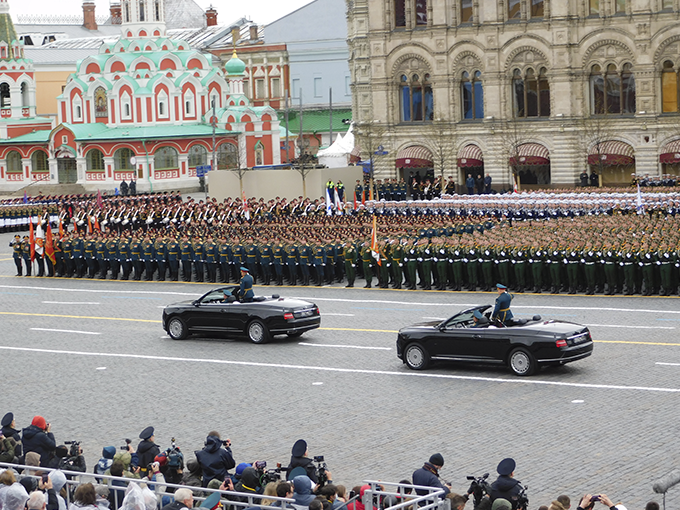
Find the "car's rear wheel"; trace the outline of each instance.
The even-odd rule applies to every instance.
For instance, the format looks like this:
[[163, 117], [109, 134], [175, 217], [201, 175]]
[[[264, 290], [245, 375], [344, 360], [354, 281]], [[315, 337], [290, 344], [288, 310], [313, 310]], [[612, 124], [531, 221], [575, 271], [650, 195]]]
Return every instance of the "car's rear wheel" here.
[[181, 340], [187, 337], [187, 327], [185, 323], [180, 317], [174, 317], [169, 320], [168, 324], [167, 331], [170, 337], [176, 340]]
[[268, 329], [262, 321], [258, 320], [254, 320], [250, 322], [247, 328], [247, 333], [249, 338], [253, 343], [260, 344], [266, 343], [270, 338], [270, 334]]
[[427, 368], [430, 360], [429, 355], [421, 345], [415, 343], [407, 346], [404, 352], [404, 361], [408, 367], [414, 370], [423, 370]]
[[522, 348], [517, 348], [512, 351], [508, 359], [508, 364], [513, 373], [519, 376], [530, 376], [536, 371], [536, 361], [532, 354]]
[[297, 338], [301, 336], [302, 336], [303, 332], [301, 331], [295, 331], [297, 332], [287, 333], [287, 336], [290, 338]]

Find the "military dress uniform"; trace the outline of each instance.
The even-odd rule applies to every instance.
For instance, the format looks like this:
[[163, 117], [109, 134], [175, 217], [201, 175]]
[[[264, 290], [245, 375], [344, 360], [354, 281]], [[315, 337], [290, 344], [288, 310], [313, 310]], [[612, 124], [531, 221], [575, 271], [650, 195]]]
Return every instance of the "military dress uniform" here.
[[130, 257], [132, 266], [134, 270], [134, 280], [139, 281], [141, 278], [142, 270], [143, 266], [142, 261], [142, 245], [140, 241], [136, 239], [130, 240]]
[[[192, 281], [192, 245], [189, 241], [185, 239], [180, 242], [181, 263], [182, 267], [182, 277], [183, 281], [188, 282]], [[227, 275], [227, 282], [229, 281]]]
[[16, 235], [13, 241], [9, 242], [9, 246], [13, 248], [13, 258], [17, 271], [16, 276], [22, 276], [23, 272], [22, 265], [22, 258], [23, 252], [21, 239], [19, 235]]
[[167, 261], [170, 273], [170, 279], [173, 281], [178, 281], [179, 275], [180, 249], [179, 243], [175, 239], [171, 237], [166, 245], [167, 255]]
[[356, 270], [357, 254], [356, 250], [354, 246], [351, 242], [346, 242], [343, 251], [343, 256], [345, 267], [345, 273], [347, 276], [347, 287], [351, 288], [355, 286], [354, 285], [356, 274]]

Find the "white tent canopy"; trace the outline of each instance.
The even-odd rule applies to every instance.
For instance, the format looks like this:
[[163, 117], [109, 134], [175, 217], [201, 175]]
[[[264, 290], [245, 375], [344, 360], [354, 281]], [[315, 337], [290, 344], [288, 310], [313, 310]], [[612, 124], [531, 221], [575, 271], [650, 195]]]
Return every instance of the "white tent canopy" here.
[[344, 138], [339, 132], [334, 142], [327, 148], [319, 151], [317, 154], [318, 162], [330, 168], [348, 167], [350, 154], [354, 147], [354, 142], [353, 127], [351, 124], [350, 127]]

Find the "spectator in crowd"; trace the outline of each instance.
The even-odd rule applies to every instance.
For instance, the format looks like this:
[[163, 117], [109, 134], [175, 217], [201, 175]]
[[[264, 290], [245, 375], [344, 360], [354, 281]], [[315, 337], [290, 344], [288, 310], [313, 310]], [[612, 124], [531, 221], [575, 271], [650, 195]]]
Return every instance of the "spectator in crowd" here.
[[487, 173], [484, 179], [484, 190], [485, 194], [491, 194], [492, 177]]
[[543, 506], [540, 506], [538, 510], [549, 510], [549, 507], [545, 505], [541, 505]]
[[47, 500], [46, 496], [43, 492], [39, 491], [33, 491], [29, 496], [29, 498], [26, 504], [28, 510], [46, 510], [47, 504]]
[[330, 510], [331, 505], [325, 498], [317, 497], [312, 500], [308, 506], [309, 510]]
[[[316, 468], [311, 459], [308, 458], [308, 449], [306, 441], [302, 439], [298, 439], [293, 445], [291, 459], [287, 469], [287, 477], [289, 481], [299, 474], [306, 474], [314, 483], [318, 483]], [[293, 473], [294, 469], [299, 467], [304, 469], [305, 473], [302, 473], [299, 469]]]
[[[276, 489], [276, 497], [283, 498], [294, 499], [294, 493], [293, 484], [286, 481], [282, 481], [277, 484]], [[283, 508], [293, 509], [294, 507], [288, 503], [282, 502], [277, 500], [272, 503], [271, 506], [279, 506]]]
[[[234, 487], [234, 491], [237, 492], [246, 494], [257, 494], [260, 487], [259, 477], [257, 471], [254, 467], [251, 466], [244, 469], [239, 482]], [[248, 502], [248, 497], [242, 497], [240, 501]]]
[[649, 501], [645, 507], [645, 510], [660, 510], [660, 507], [658, 503], [653, 501], [650, 502]]
[[467, 497], [454, 493], [450, 493], [445, 497], [450, 500], [451, 510], [463, 510], [468, 499]]
[[468, 175], [465, 182], [465, 184], [467, 189], [468, 195], [472, 195], [474, 194], [475, 180], [470, 173]]
[[[111, 510], [117, 510], [122, 503], [125, 497], [125, 489], [128, 485], [125, 481], [119, 480], [110, 480], [110, 485], [113, 487], [122, 487], [119, 489], [111, 489], [109, 492], [109, 506]], [[124, 466], [123, 461], [117, 460], [112, 463], [110, 470], [110, 475], [117, 477], [124, 477]]]
[[24, 453], [35, 452], [40, 456], [40, 466], [47, 467], [54, 454], [56, 448], [56, 444], [54, 436], [51, 431], [51, 424], [47, 423], [44, 417], [38, 415], [33, 418], [31, 425], [22, 431], [22, 441]]
[[330, 504], [332, 509], [336, 509], [343, 505], [344, 501], [337, 499], [337, 488], [333, 483], [328, 483], [321, 488], [317, 491], [317, 495], [322, 497], [326, 499]]
[[[443, 467], [444, 463], [443, 456], [439, 453], [435, 453], [429, 459], [429, 461], [424, 463], [424, 465], [413, 473], [413, 485], [417, 485], [438, 488], [444, 489], [444, 497], [450, 493], [451, 486], [442, 483], [439, 478], [439, 470]], [[423, 489], [416, 489], [416, 493], [420, 496], [428, 494], [428, 491]]]
[[194, 500], [192, 490], [183, 488], [175, 491], [174, 496], [174, 501], [171, 503], [163, 507], [162, 510], [181, 510], [185, 508], [193, 509], [193, 504]]
[[[273, 481], [266, 484], [262, 492], [262, 496], [276, 496], [276, 488], [279, 482]], [[263, 498], [259, 503], [260, 505], [265, 506], [270, 506], [275, 500], [268, 498]]]
[[92, 483], [86, 483], [78, 486], [74, 495], [74, 501], [69, 505], [69, 510], [97, 510], [96, 501], [97, 499], [96, 492]]
[[[109, 509], [109, 503], [108, 498], [109, 494], [109, 490], [107, 486], [103, 484], [99, 484], [95, 486], [96, 497], [96, 501], [95, 505], [99, 508], [103, 510], [105, 509]], [[49, 510], [49, 505], [47, 509]]]
[[552, 502], [548, 510], [569, 510], [570, 506], [570, 498], [565, 495], [559, 495], [556, 500]]
[[0, 508], [2, 508], [2, 503], [4, 494], [10, 487], [10, 486], [16, 482], [16, 479], [13, 471], [9, 469], [5, 469], [0, 475]]
[[99, 474], [103, 474], [110, 469], [114, 461], [114, 457], [116, 453], [116, 448], [113, 446], [108, 446], [103, 448], [102, 452], [102, 456], [95, 467], [94, 473]]
[[2, 500], [0, 500], [0, 504], [3, 510], [25, 510], [25, 504], [29, 497], [29, 496], [22, 484], [15, 482], [7, 490], [2, 493]]
[[315, 499], [315, 495], [313, 493], [315, 485], [313, 481], [306, 475], [298, 475], [293, 480], [294, 491], [293, 498], [295, 501], [295, 505], [306, 507]]
[[137, 448], [137, 452], [141, 474], [144, 475], [148, 474], [149, 466], [160, 452], [160, 448], [155, 443], [154, 428], [150, 426], [144, 429], [139, 435], [139, 438], [142, 439]]
[[202, 476], [201, 467], [197, 459], [189, 459], [186, 464], [186, 470], [184, 470], [182, 478], [181, 485], [194, 486], [198, 487], [202, 487]]
[[503, 498], [499, 498], [494, 501], [492, 505], [491, 510], [511, 510], [512, 508], [512, 504], [507, 500]]
[[0, 462], [13, 463], [17, 458], [15, 453], [17, 447], [20, 448], [20, 444], [18, 444], [13, 437], [6, 437], [0, 433]]
[[505, 499], [511, 502], [513, 510], [517, 510], [518, 498], [521, 491], [521, 487], [519, 481], [513, 479], [516, 462], [511, 458], [505, 458], [498, 464], [497, 469], [499, 476], [492, 484], [490, 495], [492, 503], [499, 499]]
[[208, 435], [205, 441], [205, 445], [203, 449], [195, 452], [196, 458], [200, 465], [203, 475], [202, 483], [205, 488], [209, 481], [213, 479], [224, 481], [226, 476], [230, 476], [228, 471], [236, 466], [232, 455], [230, 439], [221, 440], [220, 435], [217, 431], [211, 431]]
[[[370, 485], [364, 485], [359, 487], [354, 487], [352, 491], [355, 495], [359, 493], [359, 497], [351, 503], [346, 506], [347, 510], [367, 510], [363, 502], [363, 498], [366, 490], [370, 490]], [[372, 505], [372, 510], [376, 510], [375, 505]]]
[[14, 450], [14, 454], [17, 458], [22, 456], [21, 431], [16, 428], [15, 419], [12, 412], [8, 412], [3, 417], [1, 423], [2, 427], [1, 431], [1, 435], [8, 439], [14, 439], [15, 443]]
[[[66, 510], [67, 508], [66, 502], [65, 498], [66, 494], [64, 487], [67, 480], [65, 475], [61, 471], [58, 470], [50, 472], [49, 477], [50, 482], [56, 495], [59, 510]], [[64, 490], [62, 495], [62, 489]]]

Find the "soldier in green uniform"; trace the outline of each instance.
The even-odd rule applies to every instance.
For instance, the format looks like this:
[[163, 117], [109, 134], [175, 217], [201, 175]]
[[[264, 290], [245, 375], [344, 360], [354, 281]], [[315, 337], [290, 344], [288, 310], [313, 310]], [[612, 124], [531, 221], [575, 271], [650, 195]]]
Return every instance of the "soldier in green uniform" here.
[[85, 264], [84, 259], [84, 244], [82, 239], [77, 229], [72, 233], [72, 255], [74, 266], [74, 273], [77, 278], [82, 278], [84, 271]]
[[62, 240], [62, 248], [64, 264], [65, 267], [64, 274], [65, 277], [69, 278], [73, 275], [74, 269], [73, 255], [72, 250], [73, 250], [71, 236], [67, 232]]
[[230, 271], [231, 247], [227, 241], [226, 237], [224, 234], [219, 237], [218, 244], [219, 263], [220, 275], [220, 281], [223, 283], [228, 283], [230, 280]]
[[240, 279], [240, 268], [246, 264], [246, 251], [244, 247], [240, 242], [240, 237], [234, 236], [232, 240], [231, 248], [232, 254], [231, 264], [232, 268], [232, 276], [235, 282], [238, 282]]
[[276, 284], [280, 286], [283, 285], [284, 272], [283, 269], [285, 262], [286, 252], [285, 247], [278, 236], [274, 238], [274, 243], [272, 247], [272, 262], [274, 271], [274, 275], [276, 279]]
[[419, 242], [420, 246], [419, 255], [420, 253], [419, 261], [421, 269], [421, 280], [420, 285], [423, 290], [431, 290], [432, 280], [432, 247], [429, 241], [429, 238], [425, 237]]
[[561, 279], [560, 277], [563, 254], [556, 242], [552, 243], [549, 249], [548, 262], [550, 264], [549, 269], [552, 288], [551, 289], [551, 293], [556, 294], [560, 294], [561, 284]]
[[451, 240], [448, 252], [450, 257], [452, 280], [452, 290], [456, 291], [460, 291], [464, 282], [463, 279], [463, 258], [464, 256], [460, 246], [460, 237], [456, 234], [456, 240]]
[[14, 236], [14, 239], [8, 245], [13, 248], [13, 258], [17, 271], [16, 276], [22, 276], [23, 271], [22, 266], [22, 252], [23, 254], [21, 238], [18, 234]]
[[96, 242], [94, 239], [92, 234], [86, 234], [86, 239], [84, 243], [84, 256], [88, 271], [87, 270], [87, 275], [90, 279], [94, 278], [96, 271]]
[[[192, 245], [188, 238], [186, 232], [184, 232], [181, 238], [180, 247], [182, 271], [182, 280], [189, 283], [192, 279]], [[229, 271], [229, 267], [227, 267], [227, 274]], [[227, 276], [227, 282], [229, 281], [229, 277]]]
[[597, 285], [597, 277], [596, 272], [598, 268], [598, 261], [591, 241], [588, 242], [582, 252], [581, 256], [585, 277], [587, 289], [586, 291], [586, 295], [593, 295]]
[[369, 241], [365, 241], [362, 247], [361, 252], [362, 263], [365, 281], [366, 281], [364, 288], [372, 288], [372, 272], [371, 265], [373, 260], [372, 250]]
[[545, 254], [542, 248], [539, 246], [530, 248], [529, 253], [529, 262], [533, 284], [533, 293], [541, 293], [543, 289], [543, 276], [544, 260]]
[[208, 277], [208, 281], [212, 283], [216, 283], [217, 273], [218, 248], [211, 234], [208, 234], [204, 245], [204, 257], [206, 265]]
[[402, 241], [398, 239], [393, 239], [391, 243], [391, 263], [393, 283], [393, 288], [398, 289], [402, 289], [403, 274], [404, 260], [405, 256], [403, 247], [404, 245]]
[[659, 265], [660, 287], [659, 291], [661, 295], [666, 296], [670, 295], [672, 291], [672, 272], [677, 261], [677, 256], [669, 250], [668, 246], [664, 241], [660, 246], [657, 255]]
[[297, 246], [292, 240], [285, 244], [284, 243], [285, 255], [285, 260], [288, 267], [288, 280], [290, 285], [295, 286], [297, 285], [299, 262], [299, 251]]
[[434, 261], [437, 275], [437, 284], [436, 289], [442, 291], [447, 289], [448, 277], [447, 272], [449, 265], [449, 256], [443, 238], [438, 237], [434, 246], [433, 261]]
[[617, 287], [616, 269], [619, 262], [617, 253], [610, 242], [604, 249], [604, 271], [607, 284], [607, 295], [612, 295], [616, 293]]
[[133, 231], [129, 247], [130, 251], [130, 258], [132, 266], [134, 270], [134, 274], [133, 276], [134, 280], [139, 281], [141, 278], [142, 270], [143, 266], [142, 261], [142, 246], [135, 231]]
[[171, 235], [169, 236], [166, 244], [167, 256], [167, 261], [169, 269], [170, 275], [170, 279], [173, 281], [178, 281], [179, 277], [179, 263], [181, 255], [180, 252], [180, 247], [175, 237]]
[[125, 229], [123, 230], [123, 234], [120, 236], [118, 246], [118, 258], [120, 265], [122, 269], [122, 273], [121, 280], [128, 280], [130, 276], [131, 270], [131, 260], [129, 240], [128, 240]]
[[254, 240], [252, 236], [249, 236], [246, 241], [245, 250], [246, 258], [245, 262], [249, 272], [253, 279], [253, 283], [256, 284], [258, 276], [258, 265], [259, 251], [257, 247], [254, 243]]
[[193, 265], [195, 269], [196, 277], [196, 282], [203, 282], [205, 274], [204, 267], [204, 246], [201, 237], [197, 235], [192, 236], [192, 247]]
[[263, 276], [263, 285], [267, 286], [271, 284], [272, 270], [272, 264], [273, 254], [272, 247], [268, 239], [264, 238], [259, 246], [259, 261]]
[[[496, 257], [493, 248], [487, 241], [483, 241], [483, 243], [480, 247], [480, 252], [482, 276], [482, 291], [490, 291], [494, 284], [493, 268]], [[507, 282], [508, 280], [503, 280]]]
[[646, 241], [642, 246], [640, 253], [640, 264], [642, 268], [642, 277], [643, 281], [642, 285], [643, 291], [643, 295], [648, 296], [652, 294], [655, 288], [654, 269], [657, 260], [655, 254]]
[[479, 255], [477, 247], [473, 244], [469, 244], [467, 248], [463, 260], [466, 266], [468, 281], [468, 290], [475, 291], [477, 290], [478, 280], [477, 271]]
[[166, 277], [167, 269], [167, 258], [166, 241], [165, 237], [161, 233], [155, 241], [154, 244], [155, 261], [158, 269], [158, 281], [165, 281]]
[[325, 247], [322, 241], [319, 241], [313, 248], [313, 265], [315, 272], [316, 285], [319, 286], [323, 285], [324, 275], [324, 271], [326, 264], [327, 259]]
[[145, 274], [145, 281], [152, 281], [154, 272], [153, 267], [153, 262], [155, 258], [154, 245], [148, 232], [147, 231], [141, 244], [142, 254], [142, 259], [144, 264]]
[[418, 262], [417, 260], [419, 256], [416, 240], [410, 239], [405, 247], [405, 255], [407, 274], [407, 288], [410, 290], [416, 290], [417, 286], [417, 266]]
[[303, 237], [298, 247], [298, 257], [302, 280], [300, 285], [308, 286], [310, 282], [310, 266], [312, 263], [314, 252], [311, 246], [307, 243], [307, 239]]
[[[119, 275], [120, 267], [118, 257], [118, 242], [117, 238], [115, 234], [111, 233], [108, 239], [106, 244], [107, 250], [106, 256], [110, 266], [111, 272], [111, 280], [117, 280]], [[65, 256], [66, 258], [66, 251]]]
[[347, 276], [348, 283], [346, 287], [349, 288], [353, 288], [356, 274], [356, 270], [357, 254], [356, 250], [352, 242], [346, 241], [343, 245], [343, 256], [345, 267], [345, 273]]
[[579, 283], [579, 269], [581, 257], [580, 249], [573, 245], [566, 250], [565, 257], [567, 261], [567, 276], [569, 284], [569, 294], [574, 294], [578, 291]]

